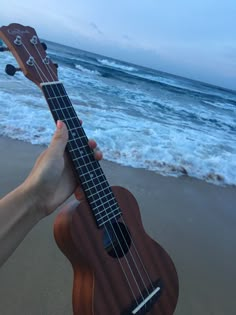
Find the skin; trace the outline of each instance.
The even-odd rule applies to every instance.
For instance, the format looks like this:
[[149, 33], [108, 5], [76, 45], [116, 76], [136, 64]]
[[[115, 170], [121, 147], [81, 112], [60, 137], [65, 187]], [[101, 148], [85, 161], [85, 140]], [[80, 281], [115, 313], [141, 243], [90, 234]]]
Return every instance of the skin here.
[[[58, 121], [56, 130], [49, 146], [38, 158], [32, 170], [24, 182], [14, 190], [0, 200], [0, 267], [4, 263], [22, 241], [32, 228], [42, 219], [49, 215], [74, 193], [76, 198], [80, 201], [85, 198], [82, 189], [76, 180], [68, 159], [65, 153], [65, 149], [68, 139], [68, 131], [66, 126], [62, 121]], [[97, 148], [97, 143], [93, 140], [89, 140], [89, 147], [94, 150], [94, 155], [97, 160], [102, 159], [102, 154]]]

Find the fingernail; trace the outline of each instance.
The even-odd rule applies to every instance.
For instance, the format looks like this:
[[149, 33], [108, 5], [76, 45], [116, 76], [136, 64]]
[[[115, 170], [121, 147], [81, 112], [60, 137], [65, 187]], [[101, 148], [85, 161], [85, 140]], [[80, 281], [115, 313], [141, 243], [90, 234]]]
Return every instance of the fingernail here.
[[57, 127], [58, 129], [62, 129], [63, 125], [63, 122], [60, 120], [58, 120], [57, 123]]

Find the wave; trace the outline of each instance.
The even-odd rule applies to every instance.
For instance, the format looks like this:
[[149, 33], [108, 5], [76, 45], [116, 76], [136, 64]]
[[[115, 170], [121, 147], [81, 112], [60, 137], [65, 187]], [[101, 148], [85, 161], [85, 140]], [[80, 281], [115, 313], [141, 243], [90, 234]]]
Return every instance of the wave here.
[[126, 71], [131, 71], [129, 72], [135, 71], [139, 71], [136, 68], [122, 64], [118, 63], [117, 62], [105, 59], [97, 59], [98, 62], [106, 66], [112, 67], [115, 68]]
[[124, 75], [135, 78], [136, 80], [145, 81], [164, 88], [166, 90], [179, 94], [192, 95], [202, 99], [207, 98], [218, 100], [227, 101], [235, 105], [235, 93], [231, 92], [232, 96], [226, 89], [226, 96], [221, 92], [219, 92], [217, 86], [214, 90], [209, 88], [204, 90], [200, 83], [196, 82], [201, 86], [194, 85], [196, 86], [193, 86], [189, 82], [182, 81], [181, 78], [177, 79], [163, 78], [162, 76], [147, 74], [141, 72], [137, 73], [127, 73]]
[[95, 70], [91, 70], [84, 67], [78, 64], [77, 65], [76, 63], [75, 68], [82, 72], [86, 74], [99, 75], [101, 74], [99, 72]]
[[[107, 160], [111, 160], [124, 165], [151, 170], [163, 175], [195, 177], [218, 185], [236, 185], [236, 155], [235, 142], [236, 122], [235, 118], [236, 106], [236, 94], [186, 79], [173, 76], [157, 71], [110, 59], [103, 56], [93, 55], [82, 52], [76, 53], [68, 48], [62, 52], [58, 58], [60, 77], [68, 88], [71, 99], [79, 116], [83, 119], [87, 134], [94, 136], [102, 149]], [[0, 135], [4, 135], [36, 144], [48, 144], [55, 128], [51, 115], [38, 89], [33, 90], [31, 81], [23, 79], [23, 73], [17, 73], [14, 78], [6, 76], [4, 72], [0, 73]], [[1, 68], [7, 63], [13, 63], [9, 54], [4, 54], [0, 60]]]

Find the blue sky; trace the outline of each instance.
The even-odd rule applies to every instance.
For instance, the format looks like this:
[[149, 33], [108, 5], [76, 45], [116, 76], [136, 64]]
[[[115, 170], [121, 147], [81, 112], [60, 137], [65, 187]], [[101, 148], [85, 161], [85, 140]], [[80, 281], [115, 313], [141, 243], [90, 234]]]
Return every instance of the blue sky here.
[[234, 89], [236, 90], [236, 0], [230, 0], [147, 0], [121, 0], [117, 1], [99, 0], [68, 0], [64, 1], [52, 0], [48, 1], [44, 0], [37, 2], [30, 0], [8, 0], [1, 3], [0, 12], [0, 25], [5, 25], [14, 22], [34, 27], [40, 37], [86, 50], [123, 60], [139, 64], [167, 72]]

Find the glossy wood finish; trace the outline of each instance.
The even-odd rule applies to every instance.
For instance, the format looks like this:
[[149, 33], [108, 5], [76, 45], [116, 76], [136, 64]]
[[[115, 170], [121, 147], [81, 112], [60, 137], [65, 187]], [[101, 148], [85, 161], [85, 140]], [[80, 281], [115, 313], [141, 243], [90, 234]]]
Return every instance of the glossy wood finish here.
[[138, 274], [136, 267], [142, 272], [144, 284], [149, 287], [149, 281], [143, 269], [142, 264], [136, 254], [134, 243], [152, 281], [161, 280], [163, 285], [162, 292], [158, 300], [147, 314], [152, 315], [169, 315], [173, 314], [177, 303], [178, 295], [178, 280], [176, 271], [173, 263], [168, 255], [161, 246], [152, 240], [146, 233], [142, 225], [139, 209], [136, 201], [130, 192], [123, 188], [119, 187], [112, 187], [115, 196], [121, 208], [124, 217], [122, 217], [129, 229], [133, 242], [127, 254], [119, 260], [108, 255], [104, 248], [102, 239], [104, 231], [97, 228], [89, 207], [87, 203], [83, 202], [79, 205], [75, 203], [68, 206], [60, 212], [55, 221], [54, 228], [55, 239], [59, 247], [71, 262], [74, 272], [73, 297], [73, 305], [74, 315], [129, 315], [134, 308], [131, 304], [135, 300], [128, 285], [127, 280], [123, 273], [120, 263], [128, 277], [136, 297], [140, 297], [140, 293], [132, 276], [127, 261], [128, 261], [134, 275], [142, 291], [144, 290], [144, 285]]

